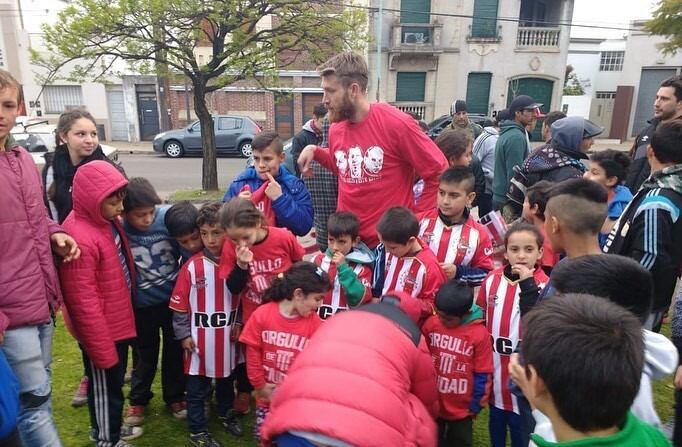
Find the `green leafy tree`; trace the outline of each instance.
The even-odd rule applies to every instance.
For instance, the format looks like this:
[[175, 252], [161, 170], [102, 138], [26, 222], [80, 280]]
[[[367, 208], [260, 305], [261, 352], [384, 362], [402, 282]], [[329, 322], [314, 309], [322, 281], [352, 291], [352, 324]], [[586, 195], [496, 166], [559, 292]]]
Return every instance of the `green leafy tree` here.
[[[154, 73], [165, 78], [188, 79], [193, 93], [194, 110], [201, 124], [203, 157], [202, 188], [208, 190], [218, 189], [214, 126], [205, 98], [206, 94], [240, 81], [253, 81], [266, 88], [275, 84], [277, 71], [290, 67], [298, 67], [304, 61], [319, 63], [334, 53], [346, 48], [357, 48], [359, 42], [365, 41], [366, 13], [359, 9], [343, 9], [341, 1], [263, 0], [74, 0], [60, 14], [58, 24], [43, 27], [47, 53], [32, 52], [33, 62], [47, 70], [40, 81], [45, 85], [57, 79], [102, 81], [114, 73], [117, 60], [127, 61], [130, 70], [141, 73]], [[196, 51], [198, 47], [210, 47], [210, 55], [203, 64], [198, 63]]]
[[653, 34], [664, 36], [669, 40], [662, 44], [662, 49], [665, 53], [672, 54], [676, 53], [678, 49], [682, 47], [682, 0], [661, 0], [657, 9], [654, 11], [652, 19], [647, 22], [645, 26], [646, 30]]

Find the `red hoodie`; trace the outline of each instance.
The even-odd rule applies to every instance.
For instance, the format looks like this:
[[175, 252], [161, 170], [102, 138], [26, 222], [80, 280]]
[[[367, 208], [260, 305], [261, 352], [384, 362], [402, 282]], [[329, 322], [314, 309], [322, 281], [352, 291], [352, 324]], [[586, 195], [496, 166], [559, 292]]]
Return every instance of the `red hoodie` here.
[[[384, 212], [392, 206], [404, 206], [420, 212], [430, 209], [436, 201], [439, 175], [447, 168], [447, 162], [441, 151], [421, 130], [414, 119], [394, 107], [384, 103], [370, 104], [369, 114], [359, 123], [345, 121], [332, 125], [329, 136], [329, 148], [317, 148], [314, 159], [338, 176], [338, 200], [337, 211], [350, 211], [356, 214], [361, 223], [360, 234], [362, 240], [372, 249], [379, 244], [375, 227]], [[416, 175], [424, 179], [424, 189], [416, 206], [412, 189]]]

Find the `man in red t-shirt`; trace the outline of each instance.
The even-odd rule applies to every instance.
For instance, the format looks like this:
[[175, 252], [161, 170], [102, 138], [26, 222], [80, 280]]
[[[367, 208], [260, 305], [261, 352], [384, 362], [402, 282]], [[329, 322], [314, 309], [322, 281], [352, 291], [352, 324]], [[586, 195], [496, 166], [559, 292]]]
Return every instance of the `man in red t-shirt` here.
[[[354, 213], [361, 222], [360, 237], [372, 249], [379, 244], [375, 228], [380, 218], [387, 209], [393, 206], [404, 206], [419, 212], [431, 208], [435, 202], [439, 176], [447, 167], [447, 161], [439, 149], [421, 130], [414, 119], [396, 108], [384, 103], [370, 104], [367, 95], [368, 73], [367, 63], [362, 56], [352, 52], [344, 52], [333, 57], [319, 68], [324, 92], [323, 104], [328, 108], [329, 120], [333, 123], [329, 135], [329, 148], [323, 148], [311, 145], [305, 147], [297, 160], [303, 174], [310, 173], [311, 162], [315, 160], [334, 173], [338, 179], [338, 200], [337, 211], [349, 211]], [[424, 190], [416, 204], [412, 188], [417, 177], [424, 179]]]

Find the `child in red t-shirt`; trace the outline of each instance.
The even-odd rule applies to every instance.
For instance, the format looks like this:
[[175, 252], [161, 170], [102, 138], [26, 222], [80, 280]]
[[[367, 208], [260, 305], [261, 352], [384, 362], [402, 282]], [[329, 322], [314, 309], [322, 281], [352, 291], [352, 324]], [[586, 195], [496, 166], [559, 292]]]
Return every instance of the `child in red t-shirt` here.
[[[293, 234], [286, 229], [268, 226], [266, 218], [250, 200], [234, 198], [223, 205], [221, 212], [221, 224], [226, 231], [227, 237], [221, 253], [219, 275], [223, 279], [228, 278], [236, 263], [238, 253], [245, 252], [251, 253], [252, 259], [249, 263], [249, 277], [240, 297], [242, 320], [245, 325], [252, 314], [261, 303], [263, 294], [275, 277], [303, 258], [304, 250]], [[248, 382], [245, 363], [241, 362], [235, 369], [238, 394], [235, 403], [235, 411], [244, 414], [249, 412], [250, 393], [253, 389]]]
[[255, 433], [256, 439], [260, 441], [260, 429], [269, 411], [269, 403], [273, 392], [278, 384], [282, 381], [295, 358], [305, 347], [309, 339], [321, 323], [317, 310], [331, 286], [328, 275], [320, 268], [309, 262], [298, 262], [283, 274], [279, 275], [265, 292], [263, 298], [268, 302], [257, 309], [246, 324], [239, 340], [246, 345], [248, 378], [256, 389], [257, 401]]
[[384, 214], [377, 225], [378, 236], [386, 251], [385, 262], [375, 274], [378, 283], [383, 283], [382, 295], [390, 291], [403, 291], [420, 300], [421, 312], [419, 324], [423, 323], [428, 317], [434, 314], [434, 309], [433, 305], [436, 293], [442, 284], [447, 280], [435, 255], [425, 243], [418, 238], [419, 230], [419, 223], [413, 213], [409, 209], [402, 207], [392, 207]]
[[421, 329], [427, 341], [438, 377], [438, 388], [440, 404], [438, 427], [439, 446], [454, 446], [471, 447], [473, 443], [473, 419], [488, 402], [493, 366], [492, 347], [489, 334], [484, 324], [484, 316], [480, 307], [474, 304], [473, 292], [465, 283], [458, 280], [450, 280], [437, 292], [435, 303], [437, 316], [430, 316]]
[[534, 225], [540, 231], [544, 238], [543, 249], [540, 264], [544, 272], [549, 276], [552, 269], [560, 261], [560, 253], [554, 251], [550, 240], [546, 237], [545, 230], [545, 219], [544, 215], [545, 209], [548, 199], [548, 193], [554, 184], [548, 181], [543, 180], [536, 183], [527, 189], [523, 206], [522, 216], [524, 220]]

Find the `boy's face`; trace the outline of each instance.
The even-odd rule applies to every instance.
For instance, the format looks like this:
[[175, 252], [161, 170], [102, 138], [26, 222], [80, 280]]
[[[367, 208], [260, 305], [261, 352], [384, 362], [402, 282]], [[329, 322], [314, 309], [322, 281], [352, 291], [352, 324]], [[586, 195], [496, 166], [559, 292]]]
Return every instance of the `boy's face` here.
[[[0, 141], [3, 145], [12, 128], [14, 127], [16, 119], [19, 113], [19, 107], [18, 92], [16, 88], [9, 87], [0, 90]], [[4, 150], [3, 146], [0, 150]]]
[[378, 235], [379, 239], [384, 245], [387, 252], [394, 256], [401, 258], [406, 256], [410, 253], [412, 245], [416, 238], [412, 237], [408, 240], [406, 244], [400, 244], [400, 243], [384, 241], [380, 233]]
[[125, 213], [125, 221], [135, 229], [139, 231], [147, 231], [153, 223], [155, 215], [155, 209], [154, 205], [149, 207], [141, 207], [135, 208]]
[[584, 173], [583, 178], [590, 180], [599, 184], [603, 186], [608, 189], [610, 189], [614, 187], [617, 181], [617, 177], [607, 177], [606, 171], [602, 167], [600, 164], [593, 161], [591, 161], [588, 170]]
[[538, 242], [535, 234], [529, 231], [520, 231], [514, 233], [509, 237], [506, 248], [505, 257], [511, 266], [518, 265], [523, 265], [530, 269], [534, 268], [538, 260], [542, 255], [542, 247], [538, 247]]
[[123, 205], [123, 198], [116, 196], [110, 196], [103, 201], [100, 208], [101, 214], [103, 218], [109, 221], [113, 221], [117, 218], [122, 214], [124, 210]]
[[251, 228], [249, 227], [231, 227], [225, 228], [225, 232], [227, 237], [238, 247], [244, 246], [249, 247], [253, 246], [256, 242], [258, 235], [258, 231], [260, 228], [260, 226]]
[[183, 249], [192, 254], [197, 253], [203, 249], [203, 244], [199, 229], [196, 229], [190, 233], [183, 235], [175, 238], [177, 242]]
[[522, 211], [522, 218], [529, 222], [533, 222], [534, 213], [527, 198], [525, 198], [524, 201]]
[[462, 215], [466, 207], [471, 205], [475, 197], [475, 192], [468, 191], [464, 188], [465, 182], [454, 183], [444, 182], [440, 182], [437, 199], [437, 205], [440, 212], [445, 216], [451, 218], [456, 218]]
[[284, 162], [285, 158], [285, 154], [283, 152], [279, 154], [273, 149], [274, 143], [264, 149], [260, 150], [254, 150], [253, 152], [254, 166], [260, 179], [264, 180], [268, 180], [267, 173], [275, 177], [279, 174], [280, 164]]
[[339, 252], [345, 256], [351, 251], [356, 243], [358, 238], [354, 240], [350, 235], [342, 234], [337, 236], [333, 236], [330, 234], [328, 234], [328, 246], [331, 251], [335, 253]]
[[460, 325], [463, 317], [457, 316], [449, 315], [437, 309], [436, 313], [439, 319], [443, 325], [447, 328], [452, 328], [456, 327]]
[[199, 230], [204, 247], [215, 257], [220, 257], [223, 244], [226, 237], [226, 231], [218, 224], [214, 225], [204, 224], [199, 227]]

